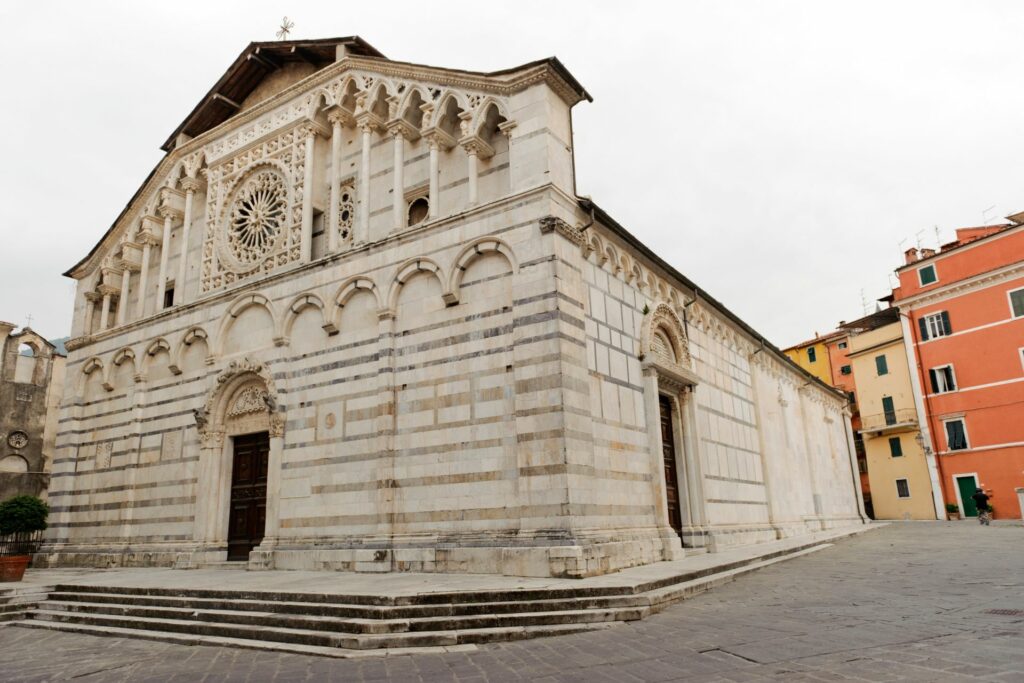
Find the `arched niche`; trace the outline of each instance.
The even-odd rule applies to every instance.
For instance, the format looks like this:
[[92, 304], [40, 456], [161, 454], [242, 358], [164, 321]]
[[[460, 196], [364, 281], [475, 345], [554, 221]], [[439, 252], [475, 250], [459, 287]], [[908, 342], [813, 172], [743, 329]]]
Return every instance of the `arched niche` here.
[[29, 462], [23, 457], [16, 454], [12, 454], [0, 459], [0, 474], [24, 474], [29, 472]]

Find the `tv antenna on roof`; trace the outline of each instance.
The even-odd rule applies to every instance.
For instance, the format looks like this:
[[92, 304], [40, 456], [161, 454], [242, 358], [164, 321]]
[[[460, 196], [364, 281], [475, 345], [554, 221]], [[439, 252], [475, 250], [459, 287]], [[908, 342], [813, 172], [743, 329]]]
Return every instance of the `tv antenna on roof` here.
[[26, 327], [30, 327], [33, 320], [33, 316], [30, 312], [26, 317]]
[[993, 205], [983, 210], [982, 215], [983, 220], [982, 223], [983, 225], [987, 225], [989, 220], [988, 215], [991, 212], [996, 208], [996, 205]]
[[294, 22], [289, 20], [287, 16], [284, 17], [275, 36], [280, 40], [286, 40], [294, 26]]

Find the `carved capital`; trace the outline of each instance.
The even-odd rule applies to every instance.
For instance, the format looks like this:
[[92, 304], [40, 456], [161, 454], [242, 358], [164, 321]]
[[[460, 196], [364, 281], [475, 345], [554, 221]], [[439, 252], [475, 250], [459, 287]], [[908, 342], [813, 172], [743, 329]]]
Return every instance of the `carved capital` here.
[[202, 189], [203, 183], [196, 178], [186, 176], [179, 181], [179, 184], [182, 190], [187, 194], [192, 193], [194, 194]]
[[470, 135], [460, 139], [459, 142], [468, 155], [476, 156], [482, 159], [486, 159], [494, 155], [495, 151], [491, 145], [477, 135]]
[[330, 109], [327, 116], [328, 121], [334, 126], [350, 126], [355, 123], [355, 119], [353, 115], [342, 107], [336, 106]]
[[408, 140], [412, 141], [418, 139], [421, 135], [420, 131], [410, 124], [404, 119], [392, 119], [387, 124], [388, 132], [395, 137], [401, 136]]
[[497, 125], [498, 130], [510, 140], [511, 140], [513, 130], [517, 125], [517, 121], [505, 121]]
[[457, 142], [453, 137], [441, 129], [435, 127], [421, 129], [421, 135], [428, 143], [431, 147], [435, 147], [440, 150], [449, 150], [456, 146]]

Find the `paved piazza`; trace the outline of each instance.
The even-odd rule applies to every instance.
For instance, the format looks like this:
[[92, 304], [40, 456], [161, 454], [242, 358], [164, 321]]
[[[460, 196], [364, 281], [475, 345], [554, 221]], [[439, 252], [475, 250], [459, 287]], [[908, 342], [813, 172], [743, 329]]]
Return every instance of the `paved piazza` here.
[[209, 647], [189, 647], [146, 641], [86, 636], [8, 627], [0, 628], [0, 652], [4, 653], [1, 676], [4, 681], [369, 681], [384, 680], [407, 681], [702, 681], [1024, 681], [1024, 528], [1018, 524], [981, 528], [971, 522], [931, 523], [900, 523], [836, 543], [835, 547], [764, 569], [642, 621], [596, 633], [484, 646], [472, 651], [344, 660]]

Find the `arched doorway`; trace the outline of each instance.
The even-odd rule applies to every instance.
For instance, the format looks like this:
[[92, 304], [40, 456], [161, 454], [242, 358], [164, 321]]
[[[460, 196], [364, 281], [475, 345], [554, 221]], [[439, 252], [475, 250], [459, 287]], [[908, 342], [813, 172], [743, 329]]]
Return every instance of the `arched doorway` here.
[[252, 551], [272, 546], [277, 528], [277, 494], [283, 438], [284, 414], [278, 405], [272, 376], [264, 364], [246, 359], [233, 362], [219, 375], [203, 409], [194, 412], [201, 441], [195, 535], [206, 555], [205, 560], [250, 561]]
[[645, 399], [651, 419], [648, 429], [652, 447], [652, 471], [657, 521], [666, 539], [673, 547], [693, 545], [694, 536], [699, 536], [703, 518], [700, 468], [692, 428], [695, 420], [693, 390], [699, 379], [693, 370], [684, 326], [669, 303], [659, 303], [650, 312], [641, 331], [641, 351]]

